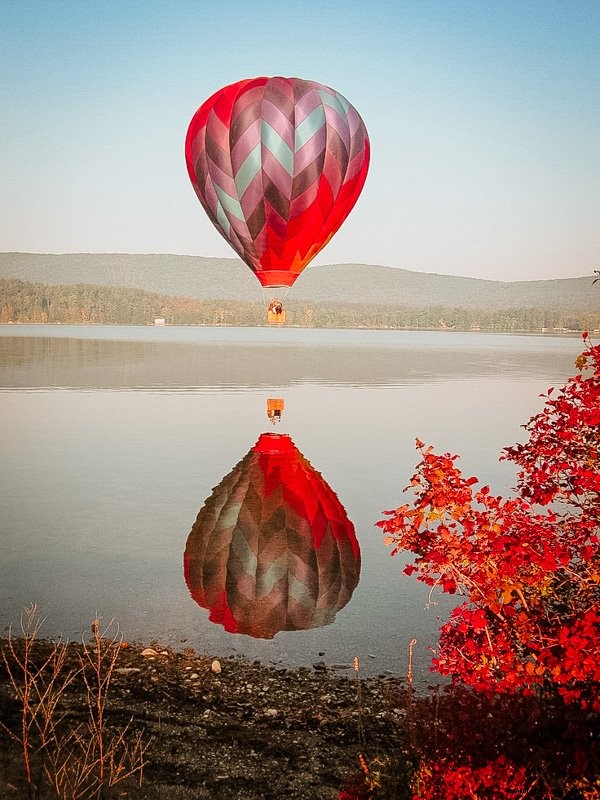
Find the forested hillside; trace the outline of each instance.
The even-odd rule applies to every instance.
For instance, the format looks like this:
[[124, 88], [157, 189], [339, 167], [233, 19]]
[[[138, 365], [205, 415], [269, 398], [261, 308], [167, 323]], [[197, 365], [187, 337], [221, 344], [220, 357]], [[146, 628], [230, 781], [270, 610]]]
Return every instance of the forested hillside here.
[[[355, 304], [394, 307], [428, 307], [437, 306], [496, 310], [525, 308], [597, 311], [600, 307], [600, 292], [591, 290], [592, 275], [561, 280], [502, 282], [415, 272], [397, 268], [359, 264], [340, 264], [307, 268], [293, 287], [291, 298], [312, 304]], [[220, 259], [162, 254], [71, 254], [59, 255], [16, 253], [0, 253], [0, 278], [16, 278], [24, 281], [52, 285], [87, 284], [140, 289], [164, 295], [181, 296], [203, 300], [261, 302], [259, 282], [239, 259]]]
[[[122, 324], [143, 325], [153, 324], [156, 318], [164, 318], [167, 324], [182, 325], [217, 325], [254, 326], [266, 324], [264, 303], [233, 300], [201, 300], [148, 292], [140, 289], [85, 285], [48, 285], [12, 279], [0, 279], [0, 323]], [[504, 331], [580, 330], [600, 329], [600, 311], [517, 308], [497, 309], [491, 308], [469, 309], [438, 304], [427, 307], [401, 305], [394, 307], [374, 304], [326, 303], [310, 303], [295, 299], [286, 303], [288, 325], [338, 328], [349, 327]]]

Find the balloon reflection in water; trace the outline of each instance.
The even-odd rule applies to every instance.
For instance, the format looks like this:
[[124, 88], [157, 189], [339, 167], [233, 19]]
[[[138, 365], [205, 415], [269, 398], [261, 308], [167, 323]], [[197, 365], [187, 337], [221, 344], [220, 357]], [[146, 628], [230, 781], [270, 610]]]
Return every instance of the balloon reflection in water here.
[[193, 599], [210, 612], [209, 619], [233, 633], [242, 633], [257, 638], [272, 638], [280, 631], [321, 627], [332, 622], [336, 613], [348, 603], [359, 580], [360, 568], [360, 551], [354, 528], [338, 498], [320, 475], [297, 449], [289, 435], [264, 432], [250, 451], [214, 490], [199, 513], [187, 540], [184, 558], [185, 579]]

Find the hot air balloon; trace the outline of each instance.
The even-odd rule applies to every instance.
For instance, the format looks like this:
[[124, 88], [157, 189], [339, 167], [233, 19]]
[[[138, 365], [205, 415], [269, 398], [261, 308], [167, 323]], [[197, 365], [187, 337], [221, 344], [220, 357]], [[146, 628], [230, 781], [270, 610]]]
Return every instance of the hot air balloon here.
[[336, 613], [347, 604], [359, 580], [360, 568], [360, 551], [354, 528], [338, 498], [320, 475], [297, 449], [288, 434], [263, 433], [250, 451], [213, 491], [198, 515], [187, 540], [184, 557], [184, 575], [191, 596], [201, 606], [209, 610], [209, 619], [233, 633], [241, 633], [257, 638], [273, 638], [278, 632], [321, 627], [332, 622]]
[[[338, 92], [318, 83], [297, 78], [257, 77], [229, 85], [216, 92], [197, 110], [189, 125], [185, 146], [187, 168], [198, 198], [215, 227], [256, 275], [268, 300], [282, 303], [280, 298], [295, 281], [301, 272], [337, 231], [357, 201], [367, 175], [370, 149], [366, 128], [356, 109]], [[281, 318], [270, 316], [269, 322], [282, 322]]]

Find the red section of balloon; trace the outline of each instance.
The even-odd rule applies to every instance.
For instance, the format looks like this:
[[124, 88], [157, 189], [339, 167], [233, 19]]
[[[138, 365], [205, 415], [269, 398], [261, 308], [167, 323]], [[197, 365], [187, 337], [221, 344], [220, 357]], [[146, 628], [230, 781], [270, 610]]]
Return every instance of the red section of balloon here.
[[357, 201], [367, 175], [370, 151], [367, 131], [356, 109], [339, 93], [321, 84], [296, 78], [261, 77], [238, 82], [220, 89], [201, 106], [192, 119], [186, 136], [185, 153], [189, 175], [200, 202], [216, 228], [254, 272], [263, 286], [291, 286], [304, 268], [337, 231]]
[[336, 613], [347, 604], [358, 582], [360, 571], [360, 552], [353, 526], [338, 498], [321, 476], [299, 452], [288, 435], [262, 434], [254, 447], [214, 490], [199, 513], [187, 541], [184, 558], [184, 574], [191, 595], [198, 604], [210, 611], [210, 620], [223, 626], [229, 632], [246, 634], [258, 638], [272, 638], [278, 631], [314, 628], [331, 623]]

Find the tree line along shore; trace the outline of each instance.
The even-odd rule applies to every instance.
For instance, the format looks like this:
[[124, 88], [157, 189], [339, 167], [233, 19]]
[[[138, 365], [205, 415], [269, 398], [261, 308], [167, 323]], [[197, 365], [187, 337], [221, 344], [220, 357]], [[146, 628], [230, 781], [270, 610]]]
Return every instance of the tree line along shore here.
[[[265, 305], [258, 302], [234, 300], [203, 300], [186, 297], [174, 297], [141, 289], [81, 284], [49, 285], [13, 279], [0, 279], [0, 323], [153, 325], [158, 319], [168, 325], [194, 325], [261, 326], [265, 324]], [[507, 332], [571, 332], [600, 330], [600, 309], [553, 309], [529, 307], [500, 309], [447, 306], [443, 304], [427, 306], [406, 305], [390, 306], [363, 304], [316, 303], [292, 299], [286, 302], [287, 324], [292, 326], [326, 328], [408, 329]]]

